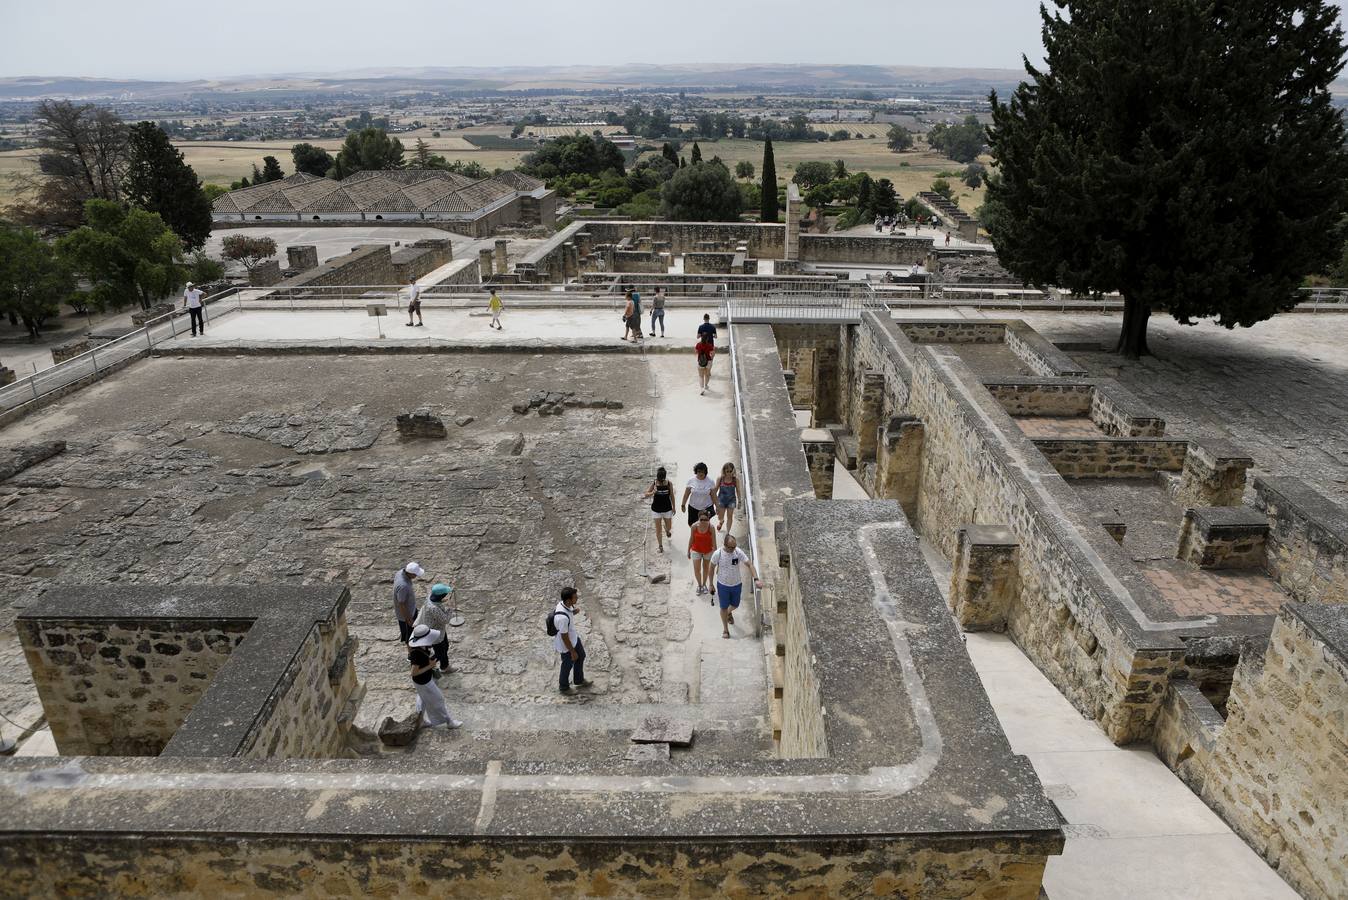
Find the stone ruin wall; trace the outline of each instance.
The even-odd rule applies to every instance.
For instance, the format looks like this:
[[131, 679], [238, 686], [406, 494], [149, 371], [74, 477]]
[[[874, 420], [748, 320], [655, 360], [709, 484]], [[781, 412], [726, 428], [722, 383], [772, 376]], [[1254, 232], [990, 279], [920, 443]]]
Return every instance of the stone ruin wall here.
[[889, 236], [877, 237], [861, 236], [800, 234], [799, 239], [799, 260], [814, 263], [845, 263], [868, 264], [879, 266], [910, 266], [927, 260], [933, 245], [932, 239], [924, 238]]
[[782, 716], [779, 754], [786, 758], [812, 758], [829, 756], [823, 708], [815, 675], [805, 617], [800, 611], [802, 601], [798, 582], [793, 576], [777, 589], [785, 589], [787, 614], [776, 621], [786, 623], [785, 649], [782, 691]]
[[332, 758], [345, 754], [346, 733], [340, 718], [344, 706], [357, 690], [356, 671], [351, 659], [355, 647], [349, 637], [344, 614], [328, 629], [315, 625], [291, 664], [272, 698], [259, 714], [259, 721], [236, 755], [251, 758]]
[[316, 268], [277, 283], [275, 287], [285, 289], [339, 285], [364, 286], [386, 286], [396, 283], [391, 249], [388, 244], [358, 246], [347, 254], [328, 260]]
[[246, 622], [49, 622], [40, 623], [20, 621], [16, 623], [24, 652], [56, 744], [62, 756], [155, 756], [164, 749], [249, 628]]
[[257, 894], [350, 896], [395, 895], [483, 898], [536, 897], [636, 897], [681, 896], [690, 889], [707, 896], [744, 897], [769, 895], [789, 883], [800, 895], [841, 896], [949, 897], [964, 900], [1037, 900], [1045, 862], [1043, 850], [1008, 839], [971, 848], [967, 839], [881, 840], [857, 838], [661, 841], [510, 839], [473, 840], [432, 835], [386, 839], [354, 835], [327, 839], [264, 835], [242, 837], [214, 834], [209, 841], [105, 834], [12, 836], [0, 844], [0, 863], [16, 896], [240, 896]]
[[[1172, 684], [1153, 737], [1158, 755], [1288, 881], [1306, 896], [1327, 900], [1348, 895], [1348, 755], [1348, 646], [1343, 645], [1348, 606], [1311, 609], [1288, 603], [1277, 618], [1266, 650], [1244, 654], [1232, 684], [1225, 721], [1191, 681]], [[1337, 642], [1328, 641], [1318, 625], [1332, 619], [1337, 621]]]
[[746, 244], [748, 257], [769, 259], [782, 259], [785, 251], [785, 225], [746, 223], [718, 223], [650, 221], [638, 222], [584, 220], [582, 230], [591, 233], [593, 244], [616, 244], [626, 237], [634, 242], [643, 237], [649, 237], [654, 243], [669, 242], [673, 255], [678, 256], [697, 250], [699, 243], [713, 243], [725, 245]]
[[1268, 517], [1271, 526], [1265, 541], [1266, 553], [1265, 563], [1269, 572], [1296, 601], [1335, 604], [1348, 604], [1348, 513], [1295, 478], [1261, 476], [1255, 479], [1254, 507]]
[[405, 284], [413, 278], [419, 278], [447, 263], [452, 259], [452, 242], [448, 239], [422, 239], [406, 245], [391, 253], [392, 284]]

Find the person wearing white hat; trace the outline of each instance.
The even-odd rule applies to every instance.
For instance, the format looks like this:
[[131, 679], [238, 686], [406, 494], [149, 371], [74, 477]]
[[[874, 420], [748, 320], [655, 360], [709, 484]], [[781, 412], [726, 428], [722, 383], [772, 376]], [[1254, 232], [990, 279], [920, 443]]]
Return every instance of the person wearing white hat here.
[[414, 585], [415, 579], [426, 576], [424, 570], [416, 561], [408, 563], [394, 575], [394, 607], [399, 629], [399, 641], [406, 644], [410, 638], [417, 616], [416, 594]]
[[462, 723], [451, 716], [443, 694], [433, 678], [433, 670], [436, 664], [432, 648], [443, 638], [442, 633], [425, 625], [419, 625], [414, 628], [408, 645], [409, 649], [408, 658], [411, 668], [411, 677], [418, 697], [417, 708], [422, 715], [423, 724], [432, 727], [444, 725], [451, 729], [460, 727]]
[[188, 310], [191, 322], [191, 333], [193, 337], [197, 336], [199, 330], [204, 336], [204, 328], [202, 291], [196, 288], [192, 282], [187, 282], [184, 294], [184, 308]]

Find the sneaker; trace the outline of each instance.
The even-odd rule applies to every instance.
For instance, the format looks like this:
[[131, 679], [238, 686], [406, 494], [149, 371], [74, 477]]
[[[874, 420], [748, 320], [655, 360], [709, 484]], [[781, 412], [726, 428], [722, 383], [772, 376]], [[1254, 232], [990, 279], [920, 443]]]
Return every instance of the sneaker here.
[[585, 681], [578, 681], [574, 682], [574, 687], [579, 688], [584, 688], [592, 686], [592, 681], [587, 680]]
[[416, 327], [422, 327], [424, 326], [424, 322], [418, 322], [417, 324], [416, 322]]
[[560, 687], [559, 691], [562, 695], [566, 695], [570, 694], [572, 689], [568, 686], [569, 687]]
[[462, 727], [463, 723], [458, 720], [451, 719], [447, 724], [448, 729], [456, 729]]
[[698, 585], [696, 589], [696, 595], [700, 596], [706, 592], [705, 586]]
[[409, 323], [405, 323], [407, 327], [413, 327], [414, 325], [414, 323], [410, 322]]
[[656, 336], [656, 333], [653, 331], [649, 333], [649, 336], [654, 337]]

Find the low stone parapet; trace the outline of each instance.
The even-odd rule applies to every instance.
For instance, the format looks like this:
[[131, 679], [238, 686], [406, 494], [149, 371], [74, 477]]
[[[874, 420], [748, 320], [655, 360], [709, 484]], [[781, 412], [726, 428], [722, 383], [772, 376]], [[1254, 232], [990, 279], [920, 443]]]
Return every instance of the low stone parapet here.
[[85, 337], [67, 342], [52, 348], [51, 353], [53, 364], [59, 364], [89, 351], [92, 345], [89, 337]]
[[1181, 476], [1176, 486], [1175, 500], [1186, 507], [1214, 506], [1240, 506], [1246, 483], [1246, 470], [1253, 465], [1253, 458], [1242, 450], [1224, 441], [1205, 440], [1190, 444], [1184, 459]]
[[969, 631], [1005, 631], [1008, 611], [1019, 589], [1019, 541], [1007, 527], [989, 525], [965, 525], [958, 530], [957, 549], [952, 574], [949, 605], [961, 627]]
[[1202, 507], [1186, 509], [1180, 533], [1176, 556], [1201, 568], [1262, 569], [1265, 564], [1265, 541], [1270, 526], [1264, 514], [1244, 506], [1232, 507]]

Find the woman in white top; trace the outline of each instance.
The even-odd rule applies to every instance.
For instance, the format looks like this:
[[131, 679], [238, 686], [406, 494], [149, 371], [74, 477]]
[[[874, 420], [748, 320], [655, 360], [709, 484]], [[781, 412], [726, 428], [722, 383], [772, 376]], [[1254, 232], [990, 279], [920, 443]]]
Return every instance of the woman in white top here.
[[694, 477], [688, 481], [681, 502], [681, 510], [687, 512], [688, 522], [690, 526], [696, 523], [701, 512], [706, 510], [711, 517], [715, 515], [714, 502], [712, 496], [716, 486], [714, 480], [708, 477], [708, 466], [700, 461], [694, 467]]

